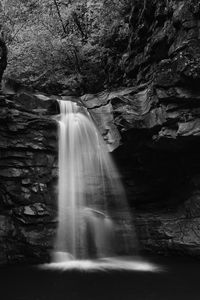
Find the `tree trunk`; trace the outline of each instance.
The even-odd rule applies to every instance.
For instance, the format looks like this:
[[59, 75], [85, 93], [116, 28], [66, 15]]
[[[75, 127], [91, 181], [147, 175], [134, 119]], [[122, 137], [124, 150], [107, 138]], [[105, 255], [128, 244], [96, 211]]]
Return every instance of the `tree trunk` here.
[[8, 53], [6, 44], [4, 40], [2, 39], [4, 38], [0, 38], [0, 82], [1, 82], [3, 74], [7, 66], [7, 53]]

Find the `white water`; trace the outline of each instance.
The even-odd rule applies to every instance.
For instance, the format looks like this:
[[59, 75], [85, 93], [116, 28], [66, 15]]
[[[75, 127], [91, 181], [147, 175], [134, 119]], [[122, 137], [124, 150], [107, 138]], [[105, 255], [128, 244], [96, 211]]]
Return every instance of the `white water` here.
[[43, 269], [52, 270], [57, 270], [62, 272], [74, 270], [91, 272], [94, 271], [130, 271], [153, 272], [162, 272], [166, 270], [166, 268], [160, 266], [143, 259], [139, 257], [111, 257], [113, 258], [108, 258], [92, 260], [64, 260], [60, 262], [54, 262], [50, 264], [46, 264], [39, 266]]
[[58, 199], [58, 225], [57, 234], [53, 256], [53, 262], [65, 261], [70, 259], [107, 257], [114, 256], [119, 250], [127, 254], [134, 246], [134, 242], [131, 237], [135, 234], [129, 230], [132, 230], [131, 224], [127, 225], [125, 221], [116, 217], [117, 212], [126, 212], [125, 216], [130, 222], [130, 217], [127, 210], [125, 194], [120, 178], [119, 174], [107, 150], [107, 147], [89, 115], [84, 109], [79, 107], [76, 103], [68, 101], [59, 101], [60, 108], [59, 131], [59, 168]]

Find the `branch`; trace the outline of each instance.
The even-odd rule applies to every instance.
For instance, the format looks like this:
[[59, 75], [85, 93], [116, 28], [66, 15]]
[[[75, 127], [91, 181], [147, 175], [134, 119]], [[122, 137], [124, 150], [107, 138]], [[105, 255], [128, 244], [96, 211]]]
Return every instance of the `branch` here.
[[11, 36], [11, 38], [9, 42], [9, 43], [13, 43], [12, 42], [21, 30], [26, 24], [22, 24], [22, 26], [17, 30], [13, 36]]
[[58, 5], [56, 0], [54, 0], [54, 3], [56, 7], [60, 22], [61, 22], [62, 27], [65, 34], [67, 34], [66, 29], [64, 25], [64, 23], [62, 19]]
[[143, 7], [139, 17], [138, 25], [139, 24], [143, 17], [147, 7], [147, 0], [144, 0], [143, 5]]
[[[81, 71], [79, 59], [77, 50], [75, 45], [72, 42], [73, 51], [75, 59], [76, 65], [76, 67], [79, 73], [81, 73]], [[62, 19], [58, 5], [57, 1], [55, 0], [54, 1], [54, 3], [56, 7], [59, 18], [62, 25], [62, 26], [65, 36], [67, 36], [67, 33], [66, 28]], [[69, 0], [69, 2], [67, 3], [71, 4], [71, 0]], [[74, 19], [74, 16], [73, 17]]]
[[[73, 11], [72, 16], [74, 22], [81, 34], [82, 38], [82, 39], [86, 39], [87, 41], [87, 32], [86, 34], [82, 28], [81, 23], [77, 14], [75, 11]], [[68, 5], [72, 5], [72, 1], [70, 0], [68, 0], [68, 1], [67, 5], [65, 2], [64, 5], [68, 7]], [[67, 22], [65, 26], [66, 29], [67, 25], [69, 25], [69, 22]]]
[[84, 38], [87, 39], [87, 36], [84, 32], [82, 28], [81, 24], [77, 15], [76, 12], [73, 12], [73, 18], [76, 25], [81, 34], [83, 40]]
[[51, 30], [49, 26], [45, 24], [45, 22], [44, 21], [40, 19], [40, 21], [44, 27], [45, 28], [50, 32], [53, 37], [55, 36], [55, 32], [52, 31], [54, 30]]

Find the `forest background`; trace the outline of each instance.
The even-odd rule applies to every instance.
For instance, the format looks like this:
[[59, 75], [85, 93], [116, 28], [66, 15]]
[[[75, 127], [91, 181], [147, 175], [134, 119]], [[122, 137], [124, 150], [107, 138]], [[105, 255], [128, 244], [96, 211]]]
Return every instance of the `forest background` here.
[[118, 86], [123, 82], [123, 64], [125, 63], [129, 37], [129, 18], [131, 7], [131, 1], [127, 0], [54, 0], [2, 0], [0, 3], [0, 16], [1, 22], [0, 26], [1, 34], [1, 38], [8, 48], [7, 64], [5, 75], [12, 78], [17, 79], [23, 84], [36, 89], [49, 93], [81, 94], [98, 92], [106, 88]]

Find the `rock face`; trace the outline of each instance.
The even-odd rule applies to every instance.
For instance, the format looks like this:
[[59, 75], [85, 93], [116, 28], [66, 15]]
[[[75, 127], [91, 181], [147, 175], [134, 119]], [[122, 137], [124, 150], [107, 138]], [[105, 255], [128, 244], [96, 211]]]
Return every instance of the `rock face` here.
[[200, 139], [200, 38], [200, 8], [199, 1], [192, 0], [184, 1], [166, 1], [146, 1], [145, 7], [140, 7], [141, 3], [133, 6], [132, 15], [130, 21], [131, 35], [128, 54], [125, 63], [126, 80], [136, 84], [141, 89], [132, 97], [137, 116], [130, 118], [129, 114], [124, 117], [117, 116], [125, 126], [125, 139], [130, 140], [130, 135], [127, 130], [131, 130], [135, 136], [132, 140], [133, 148], [140, 147], [131, 154], [134, 169], [134, 162], [137, 169], [130, 171], [134, 179], [132, 197], [138, 202], [137, 206], [140, 211], [146, 209], [147, 213], [138, 217], [138, 231], [143, 248], [164, 253], [177, 252], [199, 255], [200, 247], [200, 212], [199, 208], [200, 202], [200, 165], [199, 161]]
[[0, 204], [0, 263], [20, 261], [44, 261], [48, 260], [49, 247], [52, 247], [52, 240], [54, 236], [55, 220], [55, 194], [54, 187], [56, 182], [57, 168], [57, 130], [56, 122], [49, 116], [53, 102], [49, 103], [48, 99], [45, 101], [35, 96], [27, 94], [20, 94], [10, 98], [3, 95], [0, 96]]
[[193, 255], [200, 255], [200, 162], [199, 158], [200, 144], [200, 10], [199, 1], [192, 0], [182, 1], [158, 1], [134, 1], [130, 23], [130, 39], [129, 48], [122, 61], [124, 72], [124, 83], [131, 87], [113, 92], [106, 92], [96, 95], [94, 100], [90, 95], [84, 95], [83, 100], [101, 129], [105, 139], [115, 150], [114, 155], [122, 173], [130, 205], [135, 207], [135, 217], [141, 248], [145, 250], [167, 254], [174, 253], [185, 253]]

